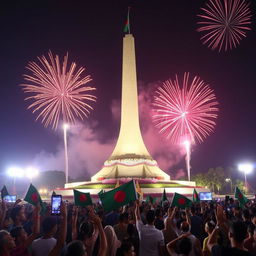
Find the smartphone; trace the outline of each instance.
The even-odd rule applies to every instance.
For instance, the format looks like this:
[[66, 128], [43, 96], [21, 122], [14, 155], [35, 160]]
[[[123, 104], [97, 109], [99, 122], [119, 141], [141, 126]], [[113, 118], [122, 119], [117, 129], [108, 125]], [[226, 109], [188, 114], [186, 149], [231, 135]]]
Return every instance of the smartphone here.
[[17, 199], [17, 196], [15, 195], [6, 195], [4, 198], [5, 201], [9, 203], [15, 203]]
[[60, 211], [62, 200], [62, 196], [60, 195], [52, 195], [51, 200], [51, 214], [54, 215], [60, 215]]

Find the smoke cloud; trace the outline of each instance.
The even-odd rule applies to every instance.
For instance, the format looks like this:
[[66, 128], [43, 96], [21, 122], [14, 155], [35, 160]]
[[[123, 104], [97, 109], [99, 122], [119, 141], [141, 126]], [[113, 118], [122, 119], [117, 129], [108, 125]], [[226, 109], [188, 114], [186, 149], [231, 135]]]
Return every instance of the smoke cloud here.
[[[111, 154], [114, 148], [118, 135], [117, 133], [114, 138], [109, 138], [106, 142], [106, 138], [102, 141], [102, 133], [105, 133], [97, 125], [97, 123], [93, 123], [86, 125], [80, 124], [70, 128], [68, 132], [68, 145], [69, 167], [69, 173], [71, 177], [89, 177], [101, 169], [104, 162]], [[158, 163], [160, 168], [169, 174], [174, 180], [184, 176], [184, 170], [180, 169], [174, 172], [173, 167], [179, 163], [184, 158], [184, 154], [179, 147], [173, 145], [162, 135], [157, 130], [152, 122], [152, 105], [154, 90], [161, 84], [157, 83], [147, 84], [139, 83], [139, 104], [140, 120], [143, 139], [148, 150], [153, 157]], [[64, 170], [64, 153], [63, 142], [60, 142], [60, 144], [57, 148], [55, 153], [51, 153], [43, 151], [36, 155], [33, 163], [41, 165], [43, 170]], [[118, 123], [120, 119], [120, 100], [113, 100], [111, 106], [112, 119]], [[108, 130], [108, 128], [104, 126], [104, 131]]]

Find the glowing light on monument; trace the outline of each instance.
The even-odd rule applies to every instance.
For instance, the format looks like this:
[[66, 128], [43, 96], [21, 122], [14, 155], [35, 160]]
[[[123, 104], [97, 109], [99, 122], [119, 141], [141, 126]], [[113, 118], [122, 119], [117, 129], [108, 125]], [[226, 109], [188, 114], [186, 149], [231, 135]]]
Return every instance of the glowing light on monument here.
[[202, 14], [197, 15], [202, 19], [198, 23], [200, 27], [196, 30], [202, 33], [201, 39], [204, 45], [205, 44], [212, 49], [218, 49], [219, 51], [223, 50], [227, 51], [237, 47], [241, 40], [245, 37], [248, 30], [251, 30], [250, 25], [252, 23], [251, 18], [252, 17], [249, 5], [245, 0], [211, 0], [205, 3], [205, 7], [201, 8]]
[[51, 125], [53, 129], [56, 129], [60, 120], [67, 123], [75, 123], [77, 118], [82, 119], [89, 116], [88, 115], [93, 108], [87, 102], [96, 101], [96, 97], [88, 93], [88, 92], [95, 90], [97, 88], [86, 86], [86, 84], [91, 81], [90, 75], [82, 76], [85, 69], [83, 67], [77, 68], [75, 61], [68, 65], [68, 53], [61, 64], [58, 54], [54, 57], [50, 51], [48, 54], [48, 59], [44, 56], [38, 57], [39, 63], [33, 62], [29, 62], [27, 69], [33, 73], [31, 75], [25, 74], [24, 77], [26, 83], [21, 85], [25, 93], [29, 93], [31, 95], [24, 100], [33, 100], [34, 102], [29, 105], [28, 109], [33, 109], [33, 113], [38, 113], [36, 120], [40, 119], [45, 126]]
[[216, 124], [215, 120], [217, 117], [217, 110], [218, 112], [216, 97], [212, 89], [206, 84], [199, 77], [195, 76], [192, 81], [189, 81], [189, 73], [185, 73], [181, 85], [177, 75], [174, 81], [170, 80], [165, 81], [162, 86], [157, 89], [153, 104], [155, 108], [154, 111], [153, 120], [157, 128], [159, 128], [161, 133], [165, 133], [172, 143], [176, 144], [180, 144], [184, 142], [184, 140], [189, 141], [191, 145], [197, 142], [201, 142], [213, 131]]

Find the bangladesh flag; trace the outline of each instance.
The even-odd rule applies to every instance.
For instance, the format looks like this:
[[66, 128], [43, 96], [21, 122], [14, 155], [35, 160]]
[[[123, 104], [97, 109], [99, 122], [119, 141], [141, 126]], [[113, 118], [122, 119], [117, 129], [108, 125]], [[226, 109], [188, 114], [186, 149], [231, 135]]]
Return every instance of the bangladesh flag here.
[[172, 202], [171, 207], [176, 206], [182, 209], [184, 209], [188, 207], [191, 207], [192, 203], [193, 202], [186, 197], [180, 194], [176, 193], [175, 192]]
[[235, 189], [235, 198], [238, 199], [238, 200], [241, 206], [242, 204], [242, 206], [245, 205], [248, 201], [248, 200], [243, 194], [237, 186]]
[[124, 33], [129, 33], [130, 35], [130, 24], [129, 17], [130, 7], [128, 7], [128, 11], [127, 18], [124, 29]]
[[106, 192], [102, 189], [98, 194], [99, 195], [103, 194], [104, 193]]
[[77, 190], [73, 190], [74, 194], [74, 204], [77, 206], [85, 206], [92, 205], [92, 200], [90, 194], [91, 193], [84, 193]]
[[131, 202], [136, 200], [137, 198], [137, 194], [134, 181], [133, 180], [120, 186], [119, 187], [112, 190], [99, 195], [101, 201], [104, 209], [106, 211], [110, 211], [114, 209], [118, 209], [118, 208]]
[[149, 196], [146, 197], [146, 201], [147, 203], [151, 203], [152, 204], [156, 202], [156, 198], [153, 198], [153, 197], [149, 195]]
[[24, 199], [24, 201], [25, 201], [35, 206], [39, 203], [41, 206], [42, 207], [43, 203], [42, 205], [42, 200], [40, 196], [40, 195], [35, 187], [31, 184], [30, 185], [30, 186]]
[[2, 189], [1, 190], [1, 195], [2, 201], [4, 197], [8, 195], [9, 195], [9, 194], [5, 185], [4, 185]]
[[168, 201], [168, 200], [165, 189], [164, 190], [162, 196], [161, 202], [162, 201], [163, 202]]
[[199, 196], [196, 190], [197, 189], [194, 189], [193, 194], [193, 202], [195, 203], [199, 203], [200, 201]]

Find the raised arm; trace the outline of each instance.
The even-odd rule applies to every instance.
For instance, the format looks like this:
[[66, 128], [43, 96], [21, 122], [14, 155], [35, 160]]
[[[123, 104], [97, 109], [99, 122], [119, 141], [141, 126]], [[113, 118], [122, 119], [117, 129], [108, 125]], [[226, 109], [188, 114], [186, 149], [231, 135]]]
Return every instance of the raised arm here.
[[6, 203], [3, 199], [2, 201], [2, 205], [1, 203], [2, 210], [1, 208], [0, 223], [0, 229], [3, 228], [4, 221], [6, 216], [6, 211], [7, 211], [6, 207]]
[[107, 247], [107, 242], [104, 230], [102, 226], [101, 219], [95, 214], [93, 209], [91, 208], [89, 208], [89, 216], [90, 218], [97, 227], [98, 227], [99, 233], [100, 242], [98, 256], [104, 256], [106, 255]]
[[136, 222], [141, 220], [140, 211], [139, 205], [139, 201], [137, 200], [135, 204], [135, 216]]
[[186, 220], [189, 224], [191, 226], [190, 212], [190, 209], [188, 208], [185, 209], [186, 216]]
[[48, 255], [49, 256], [59, 256], [63, 247], [64, 247], [66, 239], [67, 233], [67, 207], [65, 203], [63, 202], [62, 201], [61, 208], [61, 212], [62, 220], [59, 232], [59, 236], [58, 236], [56, 245], [55, 246]]
[[220, 227], [216, 226], [212, 233], [209, 235], [209, 237], [208, 241], [207, 246], [210, 252], [212, 251], [212, 247], [216, 245], [217, 245], [217, 237], [219, 232], [219, 228]]
[[30, 246], [33, 241], [34, 240], [36, 239], [40, 232], [40, 213], [39, 215], [41, 208], [39, 204], [34, 208], [33, 216], [33, 220], [34, 224], [32, 233], [27, 239], [24, 245], [25, 248], [26, 246], [26, 248]]
[[189, 236], [191, 234], [189, 233], [185, 233], [187, 234], [183, 234], [181, 235], [177, 238], [169, 242], [166, 246], [167, 250], [170, 255], [173, 255], [174, 253], [174, 249], [175, 245], [177, 242], [178, 241], [185, 237]]
[[78, 207], [74, 206], [72, 210], [72, 240], [76, 240], [77, 238], [77, 227], [78, 211]]

